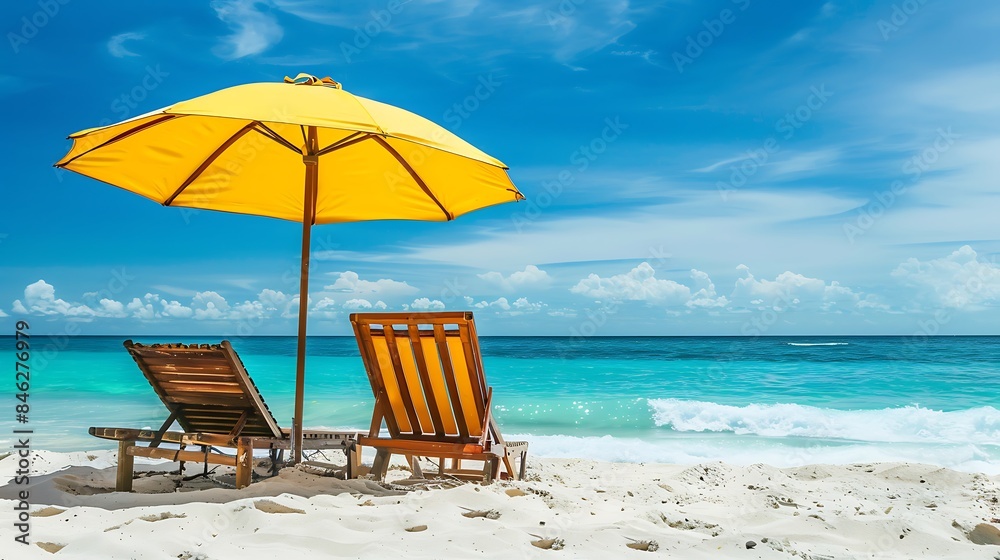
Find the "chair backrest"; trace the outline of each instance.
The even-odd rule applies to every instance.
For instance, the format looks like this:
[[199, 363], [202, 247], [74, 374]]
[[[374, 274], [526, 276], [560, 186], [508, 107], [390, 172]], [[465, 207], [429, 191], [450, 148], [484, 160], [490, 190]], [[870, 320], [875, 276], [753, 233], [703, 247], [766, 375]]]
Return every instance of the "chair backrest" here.
[[352, 314], [350, 318], [373, 392], [377, 398], [381, 392], [386, 400], [385, 422], [392, 438], [454, 442], [471, 442], [481, 440], [484, 434], [488, 393], [472, 312], [427, 312], [423, 313], [376, 313]]
[[282, 432], [228, 340], [216, 345], [155, 344], [147, 346], [127, 340], [124, 344], [154, 390], [185, 432], [196, 432], [282, 438]]

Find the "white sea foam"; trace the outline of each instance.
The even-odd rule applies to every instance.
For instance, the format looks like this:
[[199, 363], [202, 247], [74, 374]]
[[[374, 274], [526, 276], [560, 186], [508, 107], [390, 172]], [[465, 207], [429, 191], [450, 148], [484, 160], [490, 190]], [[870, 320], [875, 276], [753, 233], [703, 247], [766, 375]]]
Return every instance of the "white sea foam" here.
[[850, 343], [844, 342], [836, 342], [814, 343], [800, 343], [788, 342], [787, 345], [792, 346], [808, 347], [813, 346], [845, 346]]
[[650, 399], [649, 403], [656, 426], [668, 427], [678, 432], [726, 432], [739, 435], [755, 435], [773, 437], [819, 438], [860, 442], [966, 444], [996, 444], [1000, 439], [1000, 410], [987, 406], [948, 412], [913, 406], [875, 410], [841, 410], [790, 404], [732, 406], [709, 402], [668, 399]]
[[816, 464], [846, 464], [880, 462], [905, 462], [930, 464], [966, 472], [981, 472], [993, 475], [1000, 474], [1000, 448], [993, 446], [930, 444], [855, 443], [842, 445], [817, 445], [802, 447], [789, 444], [788, 440], [714, 434], [694, 436], [647, 439], [615, 437], [585, 437], [558, 435], [541, 436], [526, 434], [508, 434], [509, 439], [530, 441], [529, 456], [569, 458], [574, 457], [605, 461], [638, 463], [651, 462], [687, 465], [716, 461], [742, 465], [762, 463], [778, 467], [793, 467]]

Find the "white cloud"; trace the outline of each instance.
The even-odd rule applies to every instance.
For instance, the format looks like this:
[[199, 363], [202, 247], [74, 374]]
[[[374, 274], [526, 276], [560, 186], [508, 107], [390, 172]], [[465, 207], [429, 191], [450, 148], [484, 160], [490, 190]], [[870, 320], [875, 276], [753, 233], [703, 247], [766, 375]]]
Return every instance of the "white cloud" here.
[[[260, 291], [257, 300], [249, 300], [232, 305], [219, 293], [212, 291], [195, 292], [189, 304], [161, 298], [159, 294], [148, 293], [141, 298], [134, 297], [127, 304], [107, 298], [101, 298], [98, 302], [87, 305], [68, 302], [55, 296], [55, 288], [41, 280], [26, 287], [24, 300], [15, 300], [12, 309], [19, 314], [56, 315], [79, 319], [110, 318], [120, 319], [128, 317], [142, 321], [149, 321], [165, 319], [224, 320], [239, 320], [275, 317], [288, 318], [296, 317], [298, 298], [289, 297], [281, 292], [267, 289]], [[90, 300], [95, 300], [98, 292], [89, 292], [83, 295]]]
[[261, 304], [266, 312], [280, 311], [283, 317], [289, 313], [292, 302], [292, 298], [282, 292], [269, 289], [264, 289], [258, 295], [258, 300]]
[[781, 311], [789, 308], [816, 307], [824, 311], [846, 311], [864, 308], [889, 309], [873, 295], [866, 295], [833, 281], [828, 284], [822, 279], [808, 277], [790, 271], [786, 271], [776, 276], [774, 280], [757, 279], [746, 265], [740, 265], [736, 268], [744, 275], [737, 280], [731, 296], [734, 303], [744, 307], [769, 308]]
[[691, 291], [688, 287], [670, 280], [655, 279], [655, 270], [645, 261], [627, 273], [604, 278], [592, 273], [586, 278], [581, 280], [570, 289], [571, 292], [587, 296], [597, 300], [611, 300], [616, 301], [629, 300], [672, 305], [685, 304], [691, 297]]
[[387, 304], [380, 300], [373, 304], [367, 299], [358, 298], [356, 299], [352, 299], [345, 302], [342, 307], [345, 309], [354, 310], [372, 310], [370, 309], [383, 310], [388, 308]]
[[371, 309], [372, 305], [368, 300], [362, 299], [351, 299], [344, 303], [343, 308], [348, 309], [354, 310]]
[[478, 309], [495, 308], [500, 309], [506, 311], [511, 309], [510, 305], [508, 301], [505, 297], [501, 297], [491, 302], [483, 301], [473, 304], [473, 308], [474, 307]]
[[323, 288], [328, 291], [348, 293], [357, 295], [370, 294], [377, 294], [383, 296], [393, 296], [408, 295], [418, 293], [418, 289], [406, 283], [384, 278], [374, 281], [360, 279], [359, 275], [354, 271], [337, 272], [338, 278], [334, 283]]
[[313, 316], [328, 319], [336, 318], [339, 310], [334, 299], [328, 297], [324, 297], [315, 304], [309, 312], [309, 316]]
[[691, 276], [695, 283], [697, 290], [686, 303], [687, 307], [698, 308], [724, 308], [730, 303], [726, 296], [717, 296], [715, 285], [707, 273], [692, 268]]
[[0, 317], [6, 317], [8, 316], [1, 308], [0, 311]]
[[[192, 307], [194, 311], [194, 318], [200, 320], [220, 320], [226, 318], [229, 314], [230, 306], [223, 296], [213, 291], [197, 292], [192, 301]], [[245, 312], [249, 310], [244, 306], [243, 311]]]
[[128, 317], [124, 303], [105, 298], [99, 301], [100, 306], [97, 310], [98, 315], [107, 317], [120, 318]]
[[245, 301], [241, 303], [234, 304], [229, 311], [229, 318], [235, 320], [241, 320], [261, 318], [266, 317], [267, 313], [260, 301]]
[[821, 300], [825, 285], [825, 281], [818, 279], [810, 278], [788, 271], [779, 274], [774, 280], [758, 279], [751, 273], [749, 267], [741, 264], [736, 268], [743, 273], [744, 277], [737, 279], [732, 295], [733, 299], [738, 302], [762, 302], [768, 306], [782, 309], [800, 303], [801, 298], [812, 301]]
[[13, 311], [23, 314], [46, 315], [59, 315], [76, 318], [90, 318], [99, 316], [99, 312], [86, 305], [74, 304], [55, 297], [55, 288], [41, 279], [36, 282], [27, 286], [24, 291], [24, 301], [15, 300], [13, 304]]
[[175, 300], [174, 301], [160, 300], [161, 309], [160, 314], [165, 317], [180, 318], [191, 318], [194, 314], [194, 310], [190, 307], [182, 305], [181, 303]]
[[915, 289], [917, 301], [931, 306], [967, 310], [981, 309], [985, 306], [1000, 303], [1000, 266], [993, 262], [980, 261], [977, 252], [966, 244], [946, 257], [924, 261], [912, 257], [901, 264], [892, 272], [892, 276], [905, 286]]
[[512, 305], [516, 313], [522, 314], [525, 313], [531, 313], [541, 311], [546, 305], [541, 302], [531, 302], [525, 297], [521, 297], [514, 301]]
[[421, 311], [438, 310], [445, 310], [445, 304], [439, 300], [431, 300], [425, 297], [423, 298], [419, 298], [415, 300], [409, 305], [404, 305], [404, 309], [409, 309]]
[[505, 290], [510, 291], [528, 286], [535, 285], [546, 284], [552, 280], [546, 271], [540, 269], [534, 265], [527, 265], [523, 271], [515, 271], [505, 278], [501, 272], [490, 272], [483, 274], [479, 274], [478, 277], [494, 284]]
[[131, 40], [140, 40], [146, 37], [144, 33], [128, 32], [112, 36], [107, 44], [107, 49], [112, 56], [120, 58], [140, 56], [136, 53], [131, 51], [125, 46], [125, 42]]
[[127, 310], [132, 313], [132, 317], [141, 320], [150, 320], [156, 318], [156, 312], [150, 300], [159, 297], [152, 294], [146, 294], [145, 301], [135, 298], [126, 306]]
[[216, 0], [210, 3], [220, 20], [227, 24], [233, 33], [222, 39], [222, 43], [214, 49], [216, 55], [227, 60], [237, 59], [262, 52], [281, 40], [283, 33], [283, 29], [272, 15], [259, 10], [257, 5], [266, 3], [255, 0]]
[[657, 279], [651, 266], [644, 262], [629, 272], [605, 278], [592, 274], [571, 288], [571, 292], [588, 296], [598, 301], [643, 301], [654, 305], [679, 306], [716, 312], [723, 309], [739, 313], [747, 308], [783, 310], [792, 307], [808, 307], [827, 312], [839, 312], [867, 308], [884, 310], [889, 309], [874, 296], [857, 292], [834, 281], [828, 284], [822, 280], [787, 271], [780, 274], [773, 280], [756, 278], [744, 264], [737, 267], [744, 277], [737, 279], [730, 295], [721, 295], [708, 273], [693, 268], [690, 273], [693, 283], [692, 288], [670, 280]]
[[547, 307], [546, 304], [539, 302], [531, 302], [525, 297], [521, 297], [517, 299], [512, 303], [505, 297], [500, 297], [491, 302], [485, 300], [475, 303], [472, 302], [471, 298], [467, 298], [467, 302], [470, 306], [480, 310], [490, 310], [499, 316], [515, 316], [538, 312]]

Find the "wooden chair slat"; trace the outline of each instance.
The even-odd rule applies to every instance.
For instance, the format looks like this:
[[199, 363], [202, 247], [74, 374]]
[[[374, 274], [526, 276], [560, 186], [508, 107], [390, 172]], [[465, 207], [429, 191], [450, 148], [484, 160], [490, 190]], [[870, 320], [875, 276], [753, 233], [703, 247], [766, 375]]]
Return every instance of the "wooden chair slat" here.
[[420, 406], [425, 421], [430, 419], [430, 426], [425, 425], [427, 432], [433, 431], [438, 436], [446, 435], [444, 426], [439, 408], [438, 398], [435, 392], [435, 384], [431, 378], [427, 360], [422, 347], [419, 329], [417, 325], [409, 324], [407, 331], [409, 338], [409, 346], [416, 369], [418, 383], [414, 383], [420, 389], [419, 398], [416, 404]]
[[443, 325], [437, 324], [432, 327], [438, 355], [440, 359], [443, 374], [448, 390], [448, 396], [452, 407], [451, 414], [455, 421], [458, 434], [464, 438], [469, 438], [469, 430], [462, 404], [461, 398], [455, 377], [455, 371], [447, 343], [447, 338]]
[[[405, 413], [409, 426], [411, 432], [415, 434], [422, 434], [419, 419], [414, 408], [412, 397], [410, 393], [405, 371], [403, 367], [395, 334], [393, 329], [389, 328], [384, 333], [384, 339], [386, 342], [389, 358], [395, 378], [399, 394], [399, 403]], [[397, 415], [397, 422], [402, 426], [401, 418]], [[393, 407], [393, 411], [396, 412], [396, 407]]]

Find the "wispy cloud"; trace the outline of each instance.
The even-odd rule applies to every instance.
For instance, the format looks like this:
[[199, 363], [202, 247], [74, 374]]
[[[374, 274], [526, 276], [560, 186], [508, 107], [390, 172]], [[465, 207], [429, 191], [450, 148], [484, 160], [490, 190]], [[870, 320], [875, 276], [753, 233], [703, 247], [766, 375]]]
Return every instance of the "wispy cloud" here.
[[126, 45], [126, 41], [137, 41], [145, 38], [147, 34], [136, 32], [127, 32], [112, 36], [107, 43], [108, 52], [113, 56], [119, 58], [140, 56], [138, 54], [128, 49]]
[[268, 7], [267, 3], [256, 0], [214, 0], [211, 5], [220, 20], [227, 24], [233, 33], [221, 39], [221, 44], [214, 49], [214, 53], [221, 58], [231, 60], [261, 53], [282, 39], [284, 32], [273, 15], [264, 11]]
[[[373, 2], [364, 9], [352, 12], [330, 8], [329, 4], [320, 0], [271, 0], [274, 8], [311, 22], [350, 30], [363, 29], [368, 25], [379, 34], [386, 33], [396, 36], [392, 43], [380, 45], [384, 50], [405, 51], [426, 48], [431, 45], [479, 43], [490, 47], [478, 49], [477, 60], [486, 65], [496, 57], [522, 53], [545, 54], [565, 65], [579, 56], [595, 52], [613, 44], [638, 26], [633, 20], [635, 11], [626, 0], [602, 3], [564, 2], [549, 9], [536, 5], [513, 6], [507, 3], [487, 3], [476, 0], [445, 0], [433, 2], [400, 2], [395, 13], [388, 11], [385, 2]], [[648, 60], [655, 52], [644, 49], [637, 55]]]

